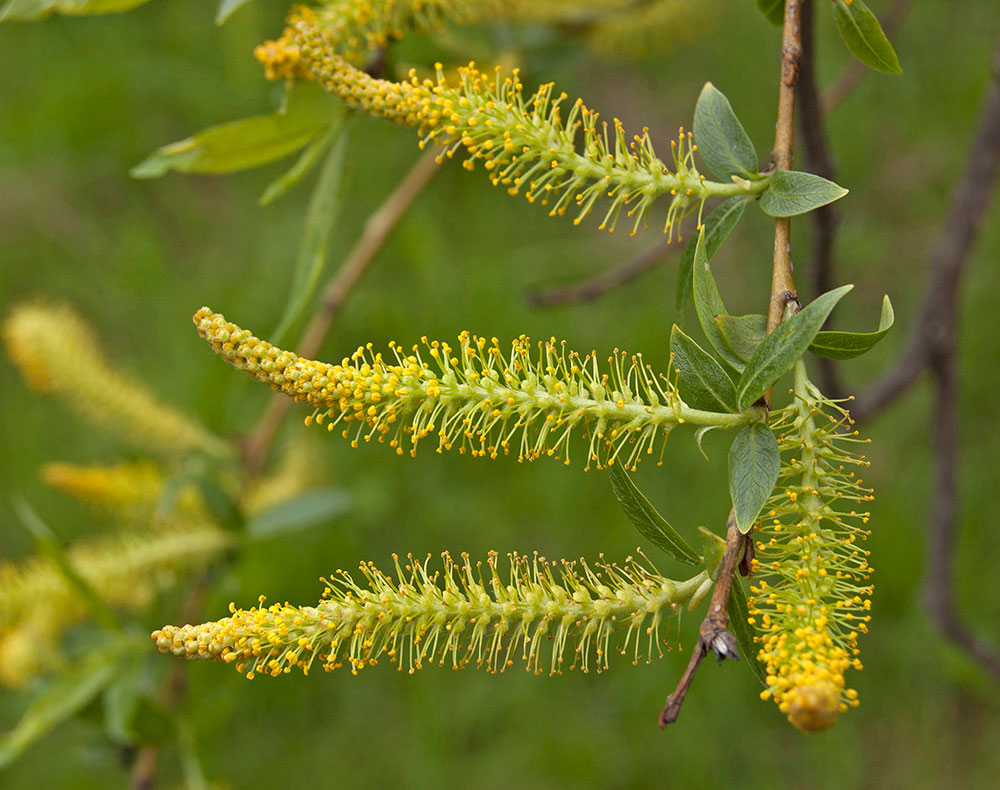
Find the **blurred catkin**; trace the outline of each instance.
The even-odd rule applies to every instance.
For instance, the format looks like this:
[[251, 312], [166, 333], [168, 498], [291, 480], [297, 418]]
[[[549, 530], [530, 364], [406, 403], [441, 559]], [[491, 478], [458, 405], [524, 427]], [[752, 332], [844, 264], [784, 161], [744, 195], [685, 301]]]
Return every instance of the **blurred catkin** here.
[[109, 428], [146, 449], [171, 454], [200, 451], [223, 457], [232, 452], [227, 443], [213, 435], [191, 418], [161, 403], [146, 389], [116, 369], [105, 357], [92, 331], [74, 310], [67, 306], [30, 303], [16, 306], [3, 322], [3, 336], [9, 354], [28, 383], [38, 391], [57, 396], [78, 413], [100, 426]]

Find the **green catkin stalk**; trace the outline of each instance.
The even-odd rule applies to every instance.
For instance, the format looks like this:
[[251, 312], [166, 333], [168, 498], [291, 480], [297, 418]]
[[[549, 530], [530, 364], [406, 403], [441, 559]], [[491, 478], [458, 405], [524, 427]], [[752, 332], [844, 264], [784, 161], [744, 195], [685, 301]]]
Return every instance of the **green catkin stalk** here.
[[867, 633], [872, 590], [868, 552], [858, 545], [867, 538], [869, 513], [858, 509], [874, 498], [855, 473], [869, 463], [848, 448], [859, 441], [846, 412], [821, 394], [808, 380], [801, 359], [795, 367], [794, 404], [784, 411], [774, 426], [784, 458], [778, 483], [753, 534], [756, 554], [749, 606], [750, 622], [758, 631], [759, 659], [766, 668], [768, 688], [761, 694], [764, 699], [772, 698], [794, 726], [808, 732], [823, 730], [835, 723], [840, 713], [858, 705], [857, 691], [845, 687], [844, 672], [850, 668], [861, 670], [857, 644], [860, 634]]
[[566, 94], [556, 92], [552, 83], [543, 84], [532, 96], [525, 98], [517, 69], [508, 77], [482, 73], [472, 64], [459, 70], [460, 85], [449, 86], [439, 63], [436, 80], [419, 80], [414, 73], [404, 82], [375, 79], [359, 69], [338, 52], [337, 34], [324, 27], [309, 9], [299, 9], [291, 18], [284, 51], [278, 44], [257, 54], [272, 71], [285, 56], [280, 53], [294, 50], [295, 72], [305, 72], [350, 106], [397, 123], [417, 128], [422, 136], [421, 146], [432, 143], [443, 147], [448, 158], [463, 150], [467, 155], [463, 165], [470, 169], [480, 160], [494, 184], [548, 207], [550, 216], [560, 216], [573, 208], [577, 225], [600, 203], [608, 201], [600, 227], [613, 232], [622, 214], [629, 218], [632, 235], [645, 226], [653, 203], [663, 195], [670, 199], [663, 231], [672, 240], [679, 230], [679, 220], [712, 196], [758, 195], [768, 188], [769, 178], [723, 183], [708, 181], [699, 173], [693, 156], [697, 148], [689, 131], [671, 143], [670, 168], [656, 153], [648, 129], [630, 138], [617, 118], [610, 128], [579, 99], [565, 109]]
[[553, 339], [533, 347], [524, 335], [512, 342], [509, 354], [502, 354], [498, 339], [487, 340], [462, 332], [458, 349], [426, 338], [408, 354], [391, 342], [389, 361], [368, 344], [337, 365], [303, 359], [263, 341], [204, 307], [193, 316], [200, 335], [232, 366], [315, 409], [305, 423], [341, 429], [354, 446], [375, 439], [403, 454], [406, 443], [414, 456], [420, 440], [436, 436], [438, 452], [454, 448], [480, 458], [514, 454], [522, 462], [548, 455], [569, 464], [572, 435], [578, 434], [589, 440], [586, 462], [600, 468], [618, 462], [631, 469], [680, 423], [733, 427], [758, 419], [756, 413], [724, 414], [691, 409], [681, 400], [671, 380], [655, 375], [640, 357], [618, 352], [610, 358], [607, 373], [600, 370], [594, 353], [581, 357]]
[[594, 569], [586, 562], [553, 562], [511, 554], [509, 575], [502, 574], [494, 551], [484, 565], [463, 554], [458, 562], [444, 553], [442, 571], [430, 570], [429, 561], [409, 558], [404, 568], [394, 555], [396, 580], [369, 563], [361, 563], [362, 584], [342, 570], [325, 582], [324, 600], [312, 607], [274, 604], [242, 611], [230, 604], [231, 617], [199, 625], [167, 626], [151, 634], [160, 650], [185, 658], [218, 660], [233, 664], [250, 679], [259, 674], [278, 676], [297, 668], [307, 674], [316, 663], [329, 672], [348, 663], [353, 673], [384, 660], [411, 673], [430, 663], [461, 669], [471, 664], [496, 674], [512, 666], [519, 654], [528, 672], [560, 674], [570, 651], [569, 669], [607, 669], [612, 636], [621, 635], [620, 653], [630, 653], [634, 663], [661, 653], [660, 628], [664, 620], [698, 604], [712, 585], [709, 570], [681, 583], [669, 580], [629, 557], [622, 566], [600, 561]]

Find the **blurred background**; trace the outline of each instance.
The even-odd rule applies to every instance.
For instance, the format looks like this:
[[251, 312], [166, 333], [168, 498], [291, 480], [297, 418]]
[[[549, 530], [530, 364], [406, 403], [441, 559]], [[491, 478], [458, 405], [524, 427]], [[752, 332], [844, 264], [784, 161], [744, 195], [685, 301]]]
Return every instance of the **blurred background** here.
[[[791, 728], [742, 664], [703, 665], [677, 724], [661, 733], [655, 717], [687, 661], [702, 614], [683, 619], [678, 650], [637, 668], [619, 656], [602, 675], [571, 673], [555, 678], [428, 668], [411, 676], [381, 666], [352, 677], [347, 671], [248, 681], [220, 663], [190, 663], [183, 705], [206, 776], [234, 786], [518, 787], [993, 787], [1000, 772], [1000, 695], [995, 681], [930, 627], [921, 599], [930, 490], [930, 391], [923, 384], [864, 428], [871, 438], [873, 626], [861, 649], [866, 669], [853, 677], [863, 704], [829, 731], [808, 737]], [[127, 171], [156, 148], [207, 126], [272, 110], [277, 88], [263, 80], [251, 49], [281, 31], [284, 3], [259, 0], [217, 28], [212, 7], [157, 1], [122, 15], [0, 26], [0, 312], [36, 297], [72, 304], [97, 331], [110, 356], [162, 398], [225, 436], [243, 436], [256, 422], [271, 394], [220, 362], [197, 336], [189, 317], [203, 303], [266, 338], [283, 311], [310, 189], [302, 187], [264, 209], [256, 198], [293, 160], [230, 176], [178, 175], [138, 182]], [[462, 329], [500, 338], [557, 336], [579, 350], [640, 349], [654, 367], [665, 367], [670, 324], [688, 320], [673, 308], [677, 255], [595, 302], [532, 308], [525, 293], [617, 267], [660, 239], [655, 229], [633, 239], [555, 218], [451, 163], [438, 174], [398, 226], [327, 336], [320, 358], [336, 361], [362, 343], [455, 337]], [[424, 451], [414, 460], [306, 430], [296, 411], [280, 431], [279, 444], [316, 441], [316, 476], [351, 493], [352, 509], [316, 528], [252, 546], [213, 585], [198, 617], [222, 618], [230, 600], [249, 608], [260, 594], [305, 605], [319, 599], [319, 577], [369, 558], [387, 569], [391, 553], [539, 551], [549, 557], [626, 557], [640, 542], [601, 473], [553, 463], [479, 460]], [[870, 72], [827, 119], [839, 182], [852, 190], [840, 204], [836, 281], [857, 285], [835, 318], [838, 327], [871, 331], [886, 291], [896, 307], [897, 329], [870, 355], [841, 365], [852, 390], [859, 390], [898, 356], [922, 292], [929, 252], [966, 155], [1000, 26], [1000, 7], [984, 0], [915, 2], [894, 40], [905, 73], [895, 78]], [[525, 83], [549, 80], [633, 130], [648, 126], [663, 149], [679, 125], [690, 127], [695, 100], [707, 79], [726, 93], [762, 154], [773, 141], [780, 35], [748, 0], [730, 2], [665, 53], [635, 42], [624, 57], [528, 28], [469, 32], [470, 39], [524, 51]], [[1000, 274], [1000, 202], [994, 204], [969, 265], [961, 309], [961, 528], [956, 568], [960, 609], [996, 645], [1000, 635], [1000, 546], [992, 534], [1000, 518], [995, 478], [1000, 462], [996, 393], [1000, 344], [994, 323]], [[67, 542], [105, 529], [93, 511], [46, 488], [38, 473], [46, 462], [109, 463], [142, 453], [28, 387], [6, 358], [0, 370], [0, 557], [18, 561], [36, 550], [11, 509], [11, 496], [27, 499]], [[708, 434], [705, 461], [685, 431], [676, 432], [662, 469], [649, 464], [634, 477], [661, 512], [687, 535], [701, 524], [721, 533], [728, 509], [725, 460], [729, 437]], [[0, 775], [3, 787], [125, 787], [130, 782], [127, 754], [86, 714], [59, 727]], [[419, 155], [414, 131], [359, 117], [349, 155], [349, 197], [331, 236], [329, 273], [351, 248], [365, 220]], [[768, 296], [772, 221], [750, 209], [713, 265], [732, 313], [759, 312]], [[823, 3], [818, 3], [818, 76], [829, 85], [850, 62]], [[13, 727], [33, 696], [33, 686], [0, 692], [0, 731]], [[165, 595], [138, 623], [146, 631], [179, 620], [181, 595]], [[160, 760], [162, 787], [181, 786], [179, 753], [168, 745]], [[794, 257], [802, 272], [809, 258], [811, 222], [793, 223]], [[430, 63], [427, 44], [400, 44], [398, 60]], [[685, 570], [645, 547], [668, 576]], [[161, 674], [175, 658], [153, 656]]]

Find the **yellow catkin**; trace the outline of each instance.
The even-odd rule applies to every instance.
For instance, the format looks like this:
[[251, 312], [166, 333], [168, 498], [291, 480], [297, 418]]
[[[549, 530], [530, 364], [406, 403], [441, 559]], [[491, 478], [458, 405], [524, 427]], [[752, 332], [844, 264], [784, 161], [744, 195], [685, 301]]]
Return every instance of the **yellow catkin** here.
[[766, 670], [767, 689], [761, 696], [773, 699], [794, 726], [810, 733], [834, 725], [840, 713], [858, 704], [857, 692], [845, 686], [845, 671], [862, 668], [858, 655], [858, 636], [868, 631], [871, 589], [868, 552], [859, 545], [867, 538], [869, 513], [860, 509], [874, 497], [855, 474], [869, 463], [846, 448], [859, 441], [846, 413], [808, 382], [801, 362], [797, 365], [795, 402], [773, 427], [779, 432], [783, 461], [778, 484], [753, 534], [756, 552], [754, 581], [749, 602], [750, 622], [758, 632], [759, 658]]
[[607, 200], [601, 227], [613, 232], [621, 216], [627, 216], [632, 235], [646, 226], [652, 204], [662, 196], [669, 202], [663, 231], [671, 240], [679, 233], [678, 221], [711, 196], [757, 195], [768, 187], [768, 178], [722, 183], [705, 180], [696, 167], [692, 133], [681, 131], [666, 162], [658, 156], [648, 131], [629, 136], [617, 118], [609, 125], [579, 99], [567, 105], [567, 94], [557, 92], [552, 83], [543, 84], [533, 95], [525, 97], [518, 70], [504, 77], [499, 70], [484, 74], [472, 64], [459, 69], [459, 84], [450, 86], [439, 63], [436, 68], [436, 79], [419, 79], [412, 70], [409, 79], [399, 82], [374, 78], [355, 66], [340, 50], [337, 35], [308, 13], [300, 12], [285, 35], [297, 48], [297, 56], [320, 84], [351, 107], [421, 131], [421, 145], [432, 143], [443, 147], [448, 158], [461, 150], [466, 156], [463, 165], [470, 169], [480, 161], [493, 184], [547, 207], [551, 216], [561, 216], [572, 208], [577, 224]]
[[246, 610], [230, 605], [231, 616], [199, 625], [166, 626], [151, 634], [160, 650], [185, 658], [225, 661], [250, 678], [260, 675], [280, 676], [297, 669], [306, 674], [316, 663], [329, 671], [348, 663], [353, 673], [384, 660], [410, 673], [432, 663], [459, 669], [472, 665], [497, 673], [511, 667], [519, 656], [528, 672], [558, 674], [565, 668], [605, 670], [613, 636], [622, 636], [618, 649], [637, 663], [661, 652], [660, 625], [683, 607], [696, 605], [711, 585], [710, 570], [676, 583], [631, 558], [622, 564], [550, 561], [510, 554], [510, 572], [503, 575], [495, 552], [485, 562], [472, 563], [465, 553], [457, 562], [445, 553], [440, 571], [411, 556], [403, 567], [395, 556], [395, 579], [368, 562], [360, 565], [363, 584], [342, 570], [325, 582], [324, 599], [317, 606], [263, 605]]
[[97, 424], [111, 429], [149, 449], [169, 453], [200, 451], [226, 456], [232, 451], [224, 441], [210, 433], [192, 419], [161, 403], [143, 387], [114, 368], [101, 351], [92, 332], [75, 311], [66, 306], [30, 303], [16, 306], [3, 322], [3, 336], [9, 355], [33, 388], [59, 397], [78, 413]]
[[414, 453], [422, 439], [437, 439], [438, 452], [454, 448], [480, 458], [512, 454], [523, 462], [545, 456], [568, 462], [573, 433], [588, 440], [586, 462], [602, 467], [618, 462], [631, 469], [681, 422], [733, 427], [755, 419], [751, 414], [719, 414], [691, 409], [682, 402], [671, 380], [655, 375], [640, 357], [616, 351], [602, 371], [594, 353], [582, 357], [554, 339], [534, 345], [524, 335], [512, 342], [508, 353], [502, 353], [499, 341], [461, 333], [458, 347], [425, 338], [408, 353], [392, 342], [386, 359], [368, 344], [337, 365], [305, 359], [271, 345], [204, 307], [193, 318], [200, 334], [229, 364], [294, 399], [311, 405], [315, 411], [305, 422], [333, 430], [337, 425], [352, 444], [374, 441], [388, 444], [397, 454]]

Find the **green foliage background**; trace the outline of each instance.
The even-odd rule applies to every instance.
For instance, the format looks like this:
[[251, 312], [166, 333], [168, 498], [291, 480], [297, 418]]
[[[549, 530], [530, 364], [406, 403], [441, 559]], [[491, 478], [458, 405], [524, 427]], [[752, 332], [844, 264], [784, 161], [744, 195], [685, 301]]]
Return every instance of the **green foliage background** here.
[[[703, 667], [678, 724], [664, 734], [655, 727], [656, 714], [687, 659], [700, 613], [682, 622], [681, 651], [639, 668], [615, 657], [607, 674], [536, 678], [516, 670], [499, 677], [431, 668], [410, 676], [383, 668], [248, 682], [220, 664], [191, 664], [188, 702], [206, 772], [235, 786], [522, 787], [989, 787], [1000, 773], [998, 688], [930, 627], [920, 600], [931, 465], [927, 391], [922, 386], [865, 430], [872, 439], [874, 621], [856, 682], [863, 704], [827, 733], [807, 737], [792, 729], [772, 705], [758, 702], [755, 682], [744, 666]], [[0, 27], [0, 311], [33, 294], [71, 301], [93, 322], [113, 353], [157, 392], [228, 435], [247, 431], [269, 396], [207, 352], [189, 318], [204, 303], [263, 335], [273, 328], [282, 310], [308, 190], [260, 210], [255, 199], [281, 166], [231, 177], [170, 176], [150, 183], [130, 180], [126, 171], [156, 147], [218, 122], [268, 110], [273, 96], [249, 50], [279, 30], [282, 3], [253, 4], [216, 29], [211, 7], [160, 1], [121, 16]], [[524, 291], [619, 265], [658, 236], [609, 237], [587, 221], [579, 229], [488, 186], [485, 176], [452, 165], [442, 172], [401, 224], [348, 304], [323, 350], [335, 360], [365, 341], [453, 338], [463, 327], [487, 336], [556, 335], [580, 350], [622, 345], [662, 367], [667, 359], [676, 258], [596, 303], [546, 310], [529, 308]], [[838, 250], [840, 279], [857, 285], [836, 320], [871, 331], [885, 291], [891, 292], [900, 327], [875, 352], [845, 367], [855, 389], [895, 359], [919, 300], [930, 245], [943, 218], [986, 81], [1000, 10], [983, 0], [917, 2], [895, 42], [906, 72], [898, 78], [870, 74], [828, 120], [841, 183], [853, 190], [837, 207], [843, 219]], [[248, 606], [262, 591], [271, 599], [313, 602], [321, 590], [316, 577], [368, 558], [386, 564], [391, 552], [538, 550], [547, 556], [626, 556], [639, 542], [602, 474], [542, 461], [529, 465], [422, 452], [415, 461], [331, 438], [322, 444], [331, 476], [356, 494], [355, 511], [325, 528], [250, 551], [203, 613], [221, 617], [230, 598]], [[708, 78], [726, 92], [761, 152], [771, 143], [776, 95], [778, 35], [749, 1], [726, 4], [720, 25], [692, 47], [625, 66], [595, 60], [584, 51], [547, 55], [530, 64], [526, 81], [549, 79], [632, 128], [648, 124], [661, 142], [690, 119], [698, 92]], [[993, 531], [1000, 518], [995, 479], [1000, 460], [995, 302], [1000, 283], [1000, 206], [997, 202], [970, 264], [961, 311], [962, 439], [959, 599], [966, 616], [996, 643], [1000, 635], [1000, 550]], [[46, 491], [36, 473], [44, 461], [114, 460], [122, 448], [50, 401], [31, 394], [6, 360], [0, 366], [0, 547], [5, 558], [28, 554], [31, 542], [15, 523], [6, 495], [20, 491], [68, 538], [100, 529], [87, 511]], [[691, 531], [700, 523], [720, 530], [726, 515], [725, 438], [706, 436], [707, 464], [679, 430], [663, 468], [642, 468], [636, 480], [673, 524]], [[35, 747], [3, 779], [4, 786], [108, 787], [127, 783], [127, 770], [94, 726], [78, 719]], [[349, 249], [366, 217], [417, 155], [414, 133], [360, 118], [349, 206], [333, 237], [333, 262]], [[750, 210], [714, 264], [732, 312], [759, 311], [768, 295], [771, 221]], [[818, 8], [820, 75], [826, 83], [849, 62], [825, 8]], [[805, 287], [810, 221], [794, 222], [795, 258]], [[0, 698], [0, 730], [14, 724], [26, 698], [6, 691]], [[180, 776], [171, 751], [162, 760], [167, 787]], [[302, 441], [306, 428], [291, 420], [285, 440]], [[164, 609], [149, 629], [178, 616]]]

